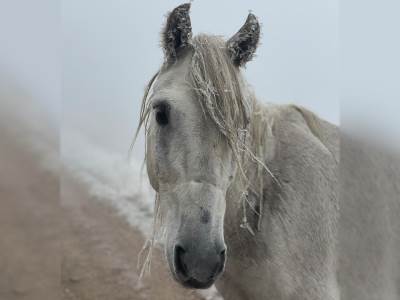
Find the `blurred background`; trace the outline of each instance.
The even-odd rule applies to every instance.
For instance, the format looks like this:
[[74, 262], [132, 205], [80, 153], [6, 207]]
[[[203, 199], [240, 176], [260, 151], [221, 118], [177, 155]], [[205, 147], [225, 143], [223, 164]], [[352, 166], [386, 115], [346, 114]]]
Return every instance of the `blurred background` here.
[[[215, 290], [207, 291], [201, 295], [181, 289], [171, 281], [160, 254], [155, 253], [153, 278], [138, 284], [136, 268], [137, 255], [151, 231], [153, 194], [140, 170], [144, 154], [143, 133], [134, 147], [132, 160], [127, 160], [128, 150], [137, 125], [141, 100], [146, 83], [161, 65], [163, 58], [159, 45], [160, 33], [166, 14], [182, 1], [86, 0], [53, 1], [0, 0], [0, 237], [0, 267], [4, 270], [0, 276], [0, 299], [118, 299], [160, 299], [218, 299]], [[255, 58], [243, 72], [261, 102], [302, 104], [329, 121], [396, 147], [400, 144], [400, 97], [399, 22], [397, 16], [400, 6], [398, 1], [384, 0], [377, 4], [372, 1], [340, 0], [221, 1], [200, 0], [192, 2], [191, 17], [194, 33], [210, 33], [230, 38], [241, 26], [250, 10], [257, 16], [262, 24], [262, 39]]]

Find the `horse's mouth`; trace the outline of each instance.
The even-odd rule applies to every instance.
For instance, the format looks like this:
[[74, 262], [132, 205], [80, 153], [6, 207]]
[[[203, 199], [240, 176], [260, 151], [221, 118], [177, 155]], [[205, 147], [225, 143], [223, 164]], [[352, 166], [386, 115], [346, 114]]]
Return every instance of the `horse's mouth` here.
[[211, 287], [215, 281], [215, 279], [211, 279], [210, 281], [206, 282], [201, 282], [196, 280], [196, 279], [191, 278], [184, 282], [183, 281], [183, 286], [190, 288], [199, 289], [206, 289]]
[[175, 280], [183, 286], [187, 288], [196, 289], [206, 289], [211, 287], [214, 283], [216, 279], [215, 277], [210, 278], [207, 282], [202, 282], [195, 279], [196, 278], [186, 277], [186, 278], [179, 274], [177, 274], [174, 270], [173, 272], [173, 276]]

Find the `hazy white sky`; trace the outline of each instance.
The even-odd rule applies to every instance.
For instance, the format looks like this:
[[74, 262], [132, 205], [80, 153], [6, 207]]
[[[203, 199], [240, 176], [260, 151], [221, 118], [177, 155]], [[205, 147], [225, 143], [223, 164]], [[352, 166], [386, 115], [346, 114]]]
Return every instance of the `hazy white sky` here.
[[[14, 92], [19, 89], [19, 93], [24, 93], [44, 104], [43, 106], [50, 112], [50, 116], [54, 120], [59, 118], [60, 104], [60, 89], [61, 85], [60, 78], [60, 42], [62, 38], [60, 34], [60, 23], [59, 2], [52, 0], [42, 0], [34, 1], [18, 0], [14, 1], [8, 0], [0, 0], [0, 97], [5, 94]], [[22, 99], [21, 111], [24, 109], [23, 100], [28, 102], [28, 99]]]
[[[160, 32], [166, 13], [183, 1], [83, 0], [67, 0], [63, 1], [47, 0], [0, 0], [0, 86], [2, 94], [12, 86], [23, 89], [34, 98], [39, 100], [56, 120], [61, 120], [62, 128], [76, 129], [110, 149], [126, 154], [137, 121], [140, 102], [145, 84], [162, 63], [162, 52], [159, 46]], [[352, 112], [348, 118], [359, 117], [373, 124], [381, 124], [389, 119], [385, 124], [392, 129], [400, 127], [397, 115], [400, 110], [399, 58], [400, 46], [397, 13], [400, 9], [400, 2], [396, 0], [382, 0], [378, 6], [371, 0], [360, 1], [356, 0], [340, 1], [340, 12], [338, 0], [289, 0], [269, 1], [195, 0], [192, 5], [191, 17], [194, 33], [202, 32], [222, 35], [229, 37], [236, 32], [243, 23], [249, 10], [256, 14], [262, 24], [262, 43], [257, 52], [257, 57], [249, 63], [245, 71], [247, 79], [261, 101], [284, 103], [292, 102], [306, 106], [331, 122], [339, 123], [339, 97], [341, 101], [341, 110]], [[377, 114], [380, 120], [373, 120]]]

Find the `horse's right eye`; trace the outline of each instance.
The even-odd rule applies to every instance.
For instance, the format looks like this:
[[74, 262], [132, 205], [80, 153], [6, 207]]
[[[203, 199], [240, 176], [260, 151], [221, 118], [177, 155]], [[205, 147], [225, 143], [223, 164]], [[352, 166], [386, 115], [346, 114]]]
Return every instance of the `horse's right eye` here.
[[169, 114], [170, 108], [168, 104], [163, 102], [152, 107], [155, 109], [155, 117], [156, 121], [160, 126], [164, 126], [168, 125], [169, 121]]

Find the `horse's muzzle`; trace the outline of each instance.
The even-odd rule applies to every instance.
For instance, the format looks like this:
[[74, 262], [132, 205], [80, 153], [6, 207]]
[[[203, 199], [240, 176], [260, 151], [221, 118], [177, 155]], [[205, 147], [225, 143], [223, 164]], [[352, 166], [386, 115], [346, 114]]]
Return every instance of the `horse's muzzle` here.
[[198, 247], [184, 247], [178, 244], [174, 246], [174, 261], [173, 259], [175, 278], [186, 287], [198, 289], [205, 289], [210, 287], [224, 270], [226, 255], [226, 247], [221, 247], [218, 249], [202, 249]]

